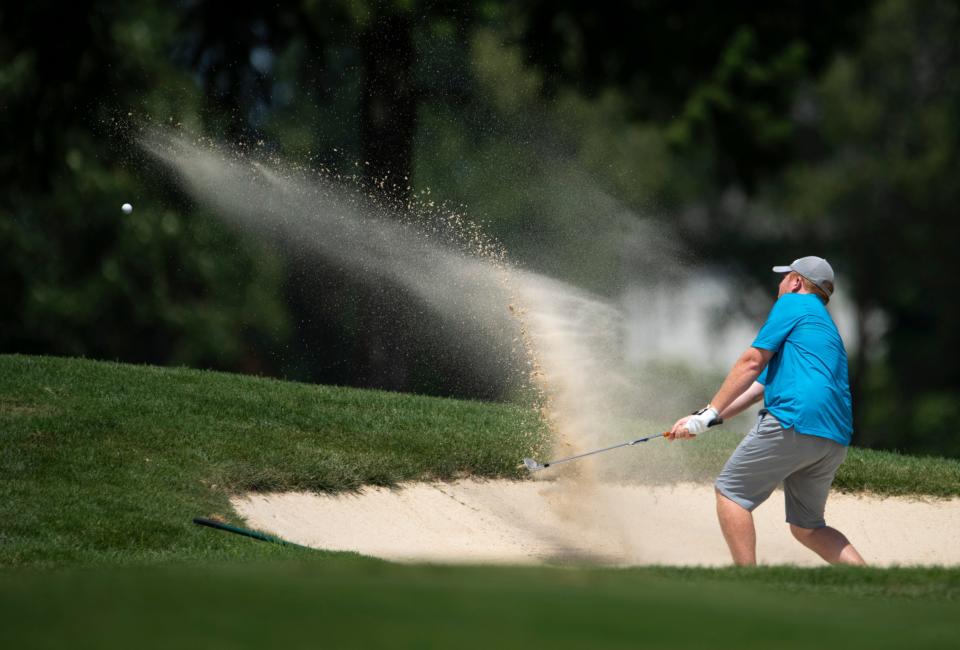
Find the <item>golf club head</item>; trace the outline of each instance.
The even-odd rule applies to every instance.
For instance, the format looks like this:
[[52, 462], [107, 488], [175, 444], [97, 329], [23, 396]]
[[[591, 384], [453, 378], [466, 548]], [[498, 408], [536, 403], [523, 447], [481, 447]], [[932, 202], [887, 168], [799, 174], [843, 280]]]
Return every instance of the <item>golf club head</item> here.
[[544, 469], [544, 466], [537, 461], [531, 458], [524, 458], [523, 461], [524, 464], [529, 471], [535, 471]]

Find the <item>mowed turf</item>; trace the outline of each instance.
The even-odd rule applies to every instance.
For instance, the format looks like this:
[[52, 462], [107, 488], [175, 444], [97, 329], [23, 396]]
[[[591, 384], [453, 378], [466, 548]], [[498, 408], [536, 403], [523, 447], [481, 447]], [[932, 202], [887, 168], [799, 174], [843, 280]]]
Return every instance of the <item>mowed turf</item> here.
[[543, 431], [536, 413], [518, 407], [294, 383], [220, 373], [44, 357], [0, 356], [0, 567], [139, 563], [164, 560], [270, 555], [273, 550], [198, 528], [190, 522], [194, 516], [218, 516], [238, 523], [227, 499], [237, 492], [292, 490], [340, 491], [417, 479], [451, 479], [465, 474], [493, 477], [519, 476], [518, 453], [532, 453], [542, 441]]
[[[38, 573], [0, 573], [0, 642], [6, 647], [71, 647], [81, 640], [84, 647], [119, 648], [374, 648], [807, 648], [956, 648], [958, 603], [949, 600], [853, 595], [849, 585], [871, 581], [871, 575], [886, 576], [889, 584], [899, 579], [891, 573], [847, 570], [808, 570], [804, 589], [790, 592], [768, 580], [779, 572], [770, 570], [759, 585], [750, 579], [759, 572], [717, 572], [717, 576], [631, 570], [400, 566], [357, 557], [317, 562], [297, 561], [209, 566], [175, 566]], [[840, 592], [813, 585], [819, 578], [825, 585], [849, 587]], [[924, 577], [905, 572], [908, 581]], [[942, 582], [937, 576], [926, 576], [935, 584]]]
[[[544, 452], [544, 432], [537, 415], [524, 408], [299, 384], [217, 373], [51, 358], [0, 355], [0, 646], [64, 647], [82, 638], [91, 647], [174, 647], [181, 645], [212, 647], [368, 647], [372, 646], [465, 647], [802, 647], [827, 644], [848, 647], [957, 647], [960, 575], [956, 569], [691, 569], [505, 568], [401, 566], [351, 555], [281, 547], [193, 526], [191, 517], [218, 515], [238, 523], [227, 497], [238, 491], [299, 489], [333, 491], [419, 479], [448, 479], [466, 475], [522, 478], [518, 458]], [[839, 482], [881, 493], [960, 494], [960, 463], [853, 450]], [[706, 478], [722, 460], [722, 438], [698, 440], [700, 470]]]

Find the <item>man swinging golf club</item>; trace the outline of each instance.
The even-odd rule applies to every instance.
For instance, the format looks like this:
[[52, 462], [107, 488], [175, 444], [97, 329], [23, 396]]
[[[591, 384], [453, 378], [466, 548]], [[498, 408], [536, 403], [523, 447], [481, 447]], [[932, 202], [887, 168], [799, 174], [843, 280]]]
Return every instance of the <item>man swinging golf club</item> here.
[[782, 481], [785, 493], [786, 519], [795, 538], [830, 563], [866, 564], [860, 554], [841, 532], [826, 525], [824, 518], [825, 504], [834, 475], [845, 458], [852, 432], [852, 417], [846, 352], [836, 327], [825, 306], [834, 290], [834, 272], [825, 259], [808, 255], [788, 265], [772, 267], [774, 272], [783, 274], [777, 300], [752, 345], [739, 358], [708, 406], [675, 422], [667, 438], [692, 438], [714, 424], [735, 416], [761, 399], [765, 400], [756, 424], [730, 457], [715, 483], [718, 520], [736, 565], [756, 564], [756, 537], [752, 513]]

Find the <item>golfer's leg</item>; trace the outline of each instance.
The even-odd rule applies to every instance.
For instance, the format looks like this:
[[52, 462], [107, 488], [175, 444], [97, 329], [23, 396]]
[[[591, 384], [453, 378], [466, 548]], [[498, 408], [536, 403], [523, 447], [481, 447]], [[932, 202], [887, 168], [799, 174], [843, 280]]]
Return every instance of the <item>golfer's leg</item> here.
[[865, 561], [843, 533], [826, 525], [824, 517], [825, 506], [833, 479], [838, 468], [846, 457], [847, 449], [832, 441], [809, 436], [797, 435], [798, 450], [818, 460], [812, 464], [788, 476], [784, 481], [786, 515], [793, 537], [831, 564], [842, 564], [865, 565]]
[[717, 489], [716, 493], [717, 511], [719, 521], [723, 535], [730, 550], [732, 558], [735, 564], [741, 566], [751, 566], [756, 564], [756, 536], [753, 518], [751, 512], [722, 494]]
[[866, 565], [865, 561], [856, 549], [841, 532], [828, 526], [810, 529], [790, 524], [790, 529], [794, 537], [804, 545], [815, 552], [826, 561], [833, 564]]

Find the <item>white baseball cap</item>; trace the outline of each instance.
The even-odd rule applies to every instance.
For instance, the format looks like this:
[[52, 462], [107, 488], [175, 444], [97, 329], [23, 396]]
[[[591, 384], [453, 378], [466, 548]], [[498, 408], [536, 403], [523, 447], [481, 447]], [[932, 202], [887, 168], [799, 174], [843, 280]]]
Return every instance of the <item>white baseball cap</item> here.
[[815, 256], [808, 256], [797, 259], [787, 266], [775, 266], [771, 269], [777, 273], [787, 273], [795, 271], [825, 292], [828, 296], [832, 295], [834, 282], [834, 271], [826, 259]]

